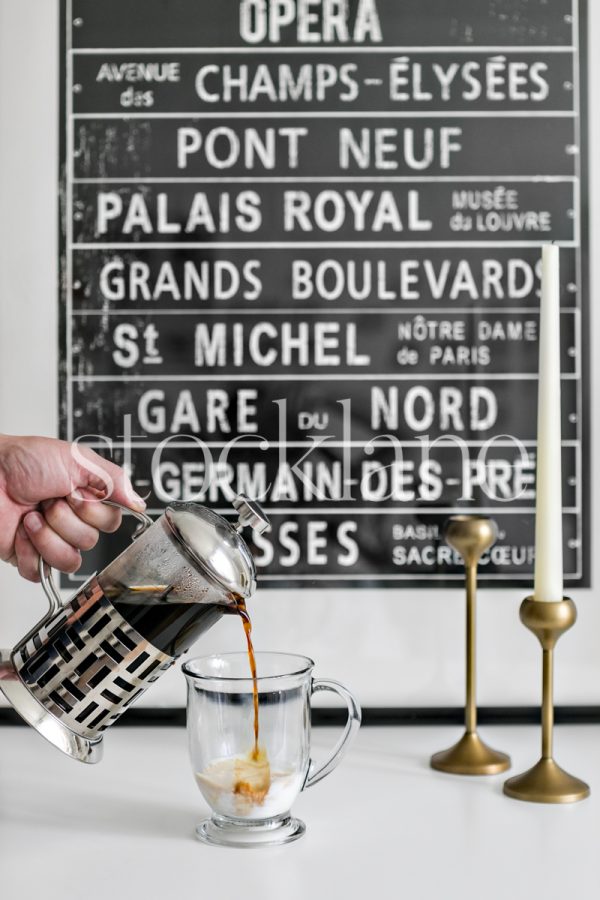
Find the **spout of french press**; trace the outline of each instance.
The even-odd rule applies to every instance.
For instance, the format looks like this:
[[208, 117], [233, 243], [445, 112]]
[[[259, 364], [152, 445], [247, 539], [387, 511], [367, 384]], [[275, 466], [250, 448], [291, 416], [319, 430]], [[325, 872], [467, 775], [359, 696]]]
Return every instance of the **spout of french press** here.
[[233, 506], [239, 514], [238, 522], [233, 526], [238, 533], [245, 527], [250, 526], [257, 534], [261, 534], [271, 529], [270, 521], [257, 501], [249, 499], [246, 495], [240, 494], [233, 500]]

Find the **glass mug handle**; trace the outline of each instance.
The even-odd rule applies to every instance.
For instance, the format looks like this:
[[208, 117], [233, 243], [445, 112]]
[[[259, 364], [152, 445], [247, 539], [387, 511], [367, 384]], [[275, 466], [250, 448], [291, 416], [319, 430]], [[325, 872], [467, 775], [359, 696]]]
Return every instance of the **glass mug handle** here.
[[[45, 621], [49, 618], [53, 617], [62, 607], [62, 601], [58, 590], [54, 582], [51, 569], [40, 556], [38, 563], [38, 569], [41, 585], [49, 602], [49, 610], [43, 620], [35, 627], [37, 628]], [[140, 523], [135, 530], [132, 536], [132, 540], [138, 537], [149, 527], [153, 524], [153, 520], [144, 513], [130, 508], [126, 506], [110, 500], [101, 500], [103, 504], [117, 508], [133, 515]]]
[[355, 736], [360, 726], [362, 715], [360, 705], [351, 692], [340, 683], [330, 679], [312, 679], [311, 696], [320, 691], [327, 691], [337, 694], [345, 701], [348, 711], [348, 718], [343, 732], [327, 760], [311, 772], [313, 764], [311, 759], [307, 777], [302, 789], [309, 788], [324, 778], [339, 764], [351, 741]]

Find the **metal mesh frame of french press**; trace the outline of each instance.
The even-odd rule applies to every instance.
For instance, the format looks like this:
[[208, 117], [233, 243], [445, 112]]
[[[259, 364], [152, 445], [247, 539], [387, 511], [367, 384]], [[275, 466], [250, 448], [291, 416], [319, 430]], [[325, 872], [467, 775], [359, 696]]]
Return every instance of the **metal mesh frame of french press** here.
[[107, 598], [96, 580], [92, 578], [79, 592], [31, 637], [17, 645], [12, 656], [13, 665], [22, 682], [48, 711], [68, 727], [84, 737], [95, 739], [110, 725], [174, 662], [174, 658], [160, 651], [140, 635], [118, 612]]

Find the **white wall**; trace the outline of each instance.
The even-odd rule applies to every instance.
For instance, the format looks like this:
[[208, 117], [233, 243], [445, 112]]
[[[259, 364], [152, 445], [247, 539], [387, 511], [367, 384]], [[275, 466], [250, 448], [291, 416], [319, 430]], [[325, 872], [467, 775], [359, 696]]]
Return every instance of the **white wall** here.
[[[54, 0], [0, 0], [0, 429], [10, 433], [57, 434], [57, 251], [58, 3]], [[462, 703], [463, 598], [460, 590], [406, 589], [368, 592], [262, 591], [252, 604], [257, 647], [304, 652], [317, 660], [317, 672], [347, 681], [365, 705], [418, 706]], [[534, 640], [518, 622], [519, 590], [483, 590], [479, 596], [479, 699], [481, 704], [533, 704], [539, 700], [540, 658]], [[574, 592], [580, 618], [575, 630], [561, 642], [557, 662], [557, 703], [600, 704], [600, 601], [591, 590]], [[0, 563], [0, 645], [10, 647], [45, 609], [40, 587], [24, 582], [13, 569]], [[197, 653], [243, 648], [242, 634], [238, 621], [221, 621], [196, 647]], [[184, 703], [183, 677], [175, 670], [154, 686], [143, 701], [150, 705]], [[597, 172], [591, 169], [592, 289], [598, 278], [597, 226], [600, 213], [600, 184]], [[599, 372], [600, 320], [592, 315], [592, 408]], [[600, 58], [596, 52], [591, 58], [590, 109], [597, 109], [600, 101]], [[591, 48], [600, 44], [600, 4], [590, 3]], [[599, 535], [600, 480], [593, 474], [593, 536]], [[592, 117], [590, 160], [600, 152], [600, 116]], [[593, 551], [593, 584], [598, 585], [598, 555]], [[593, 447], [597, 447], [598, 417], [593, 422]]]

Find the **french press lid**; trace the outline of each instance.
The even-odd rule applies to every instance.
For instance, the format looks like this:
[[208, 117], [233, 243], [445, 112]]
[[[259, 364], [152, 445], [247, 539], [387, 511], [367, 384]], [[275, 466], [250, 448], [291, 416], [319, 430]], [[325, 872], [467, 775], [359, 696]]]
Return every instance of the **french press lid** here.
[[239, 533], [245, 526], [249, 526], [259, 534], [270, 529], [270, 523], [257, 501], [252, 500], [241, 494], [232, 502], [239, 515], [238, 523], [233, 525], [213, 511], [195, 503], [173, 504], [165, 509], [165, 518], [173, 535], [190, 561], [205, 577], [219, 588], [244, 599], [252, 595], [256, 587], [256, 567], [248, 546]]

